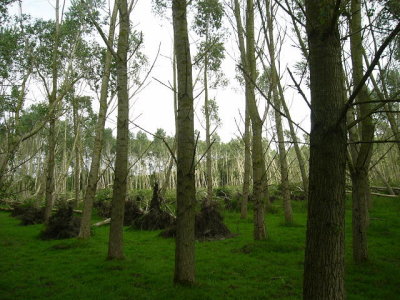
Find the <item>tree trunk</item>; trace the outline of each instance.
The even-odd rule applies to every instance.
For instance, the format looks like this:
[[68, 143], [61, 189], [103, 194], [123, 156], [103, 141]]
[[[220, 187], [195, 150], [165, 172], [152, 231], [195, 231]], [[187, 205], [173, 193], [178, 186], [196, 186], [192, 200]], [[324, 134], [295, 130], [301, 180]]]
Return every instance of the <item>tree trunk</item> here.
[[[56, 135], [55, 129], [56, 119], [56, 113], [53, 111], [50, 117], [49, 124], [47, 159], [46, 179], [45, 198], [45, 203], [44, 222], [47, 223], [50, 217], [52, 211], [54, 199], [54, 190], [55, 182], [54, 178], [55, 164], [55, 157]], [[49, 105], [52, 106], [56, 102], [57, 94], [58, 68], [58, 58], [57, 51], [58, 53], [59, 35], [60, 26], [59, 11], [59, 0], [57, 0], [55, 9], [56, 15], [55, 32], [53, 50], [52, 75], [52, 90], [51, 94], [49, 98]]]
[[[368, 205], [370, 201], [369, 176], [369, 167], [372, 155], [373, 143], [364, 143], [359, 146], [352, 143], [351, 147], [356, 148], [351, 151], [353, 155], [352, 159], [353, 165], [350, 169], [353, 188], [352, 199], [353, 197], [353, 215], [352, 219], [353, 233], [353, 258], [356, 263], [362, 263], [368, 260], [367, 235], [368, 215]], [[361, 80], [363, 76], [363, 55], [362, 38], [361, 34], [362, 30], [361, 23], [361, 0], [351, 0], [351, 9], [352, 12], [350, 22], [351, 35], [350, 40], [353, 69], [353, 85], [356, 86]], [[374, 128], [373, 121], [371, 116], [366, 117], [371, 108], [368, 104], [358, 105], [358, 116], [363, 119], [359, 126], [359, 135], [362, 141], [372, 141], [374, 134]], [[358, 102], [364, 102], [370, 99], [365, 83], [355, 100]]]
[[129, 42], [129, 16], [127, 0], [118, 0], [118, 7], [120, 19], [117, 55], [117, 82], [118, 104], [117, 131], [116, 151], [114, 180], [112, 202], [112, 208], [109, 238], [108, 259], [121, 259], [124, 257], [123, 252], [123, 231], [124, 205], [126, 196], [127, 188], [128, 160], [129, 130], [129, 106], [127, 61]]
[[370, 200], [370, 190], [368, 176], [368, 172], [361, 170], [360, 173], [353, 172], [351, 175], [352, 181], [352, 194], [353, 200], [352, 211], [352, 230], [353, 238], [352, 242], [353, 246], [353, 258], [356, 263], [362, 263], [368, 260], [368, 247], [367, 238], [368, 216], [368, 204]]
[[396, 195], [396, 194], [391, 186], [388, 181], [383, 174], [378, 168], [376, 171], [378, 175], [381, 179], [386, 188], [388, 193], [391, 195]]
[[268, 41], [268, 47], [271, 65], [271, 86], [274, 105], [276, 107], [275, 112], [275, 121], [278, 140], [279, 160], [281, 185], [283, 196], [285, 223], [289, 224], [293, 223], [293, 216], [290, 196], [289, 181], [289, 174], [288, 169], [287, 156], [284, 141], [285, 143], [283, 131], [282, 120], [280, 113], [281, 104], [284, 100], [282, 97], [280, 100], [277, 89], [279, 80], [278, 73], [275, 63], [275, 50], [273, 28], [272, 7], [269, 0], [268, 2], [267, 11]]
[[[299, 167], [302, 179], [304, 194], [305, 192], [305, 197], [307, 200], [308, 196], [308, 184], [309, 186], [308, 176], [306, 172], [306, 163], [304, 159], [303, 154], [299, 146], [298, 140], [295, 132], [294, 127], [292, 122], [288, 122], [289, 126], [290, 135], [293, 142], [293, 144], [298, 162], [299, 163]], [[284, 113], [289, 117], [287, 118], [291, 119], [290, 114], [290, 112], [287, 106], [284, 96], [282, 87], [279, 81], [278, 82], [278, 87], [282, 105], [284, 110]]]
[[[93, 203], [96, 194], [102, 151], [104, 130], [108, 106], [107, 99], [108, 101], [108, 90], [111, 67], [112, 55], [109, 49], [106, 51], [104, 72], [102, 76], [102, 80], [100, 94], [100, 107], [95, 132], [95, 137], [92, 152], [92, 159], [88, 179], [88, 183], [85, 194], [83, 206], [83, 210], [79, 234], [79, 238], [86, 239], [90, 237], [90, 231]], [[113, 46], [114, 42], [115, 26], [118, 13], [117, 1], [115, 2], [110, 22], [110, 26], [108, 40], [109, 44]]]
[[177, 222], [174, 282], [178, 284], [191, 285], [195, 283], [195, 237], [194, 232], [195, 210], [195, 173], [194, 166], [195, 152], [194, 129], [193, 94], [192, 71], [189, 40], [188, 35], [186, 11], [186, 0], [175, 0], [172, 2], [174, 37], [174, 46], [177, 63], [178, 94], [177, 143]]
[[75, 160], [74, 167], [74, 208], [77, 209], [79, 204], [80, 192], [80, 137], [79, 115], [78, 104], [78, 99], [74, 98], [76, 99], [73, 99], [73, 117], [74, 129], [74, 133], [76, 140], [75, 146], [74, 149], [75, 153], [74, 156]]
[[264, 155], [262, 144], [262, 128], [263, 122], [259, 114], [256, 102], [255, 95], [256, 69], [255, 49], [254, 30], [254, 5], [253, 0], [247, 0], [246, 15], [246, 42], [247, 48], [246, 50], [247, 64], [245, 77], [247, 77], [247, 82], [249, 93], [249, 113], [251, 121], [253, 134], [252, 139], [252, 154], [253, 176], [253, 189], [254, 211], [254, 236], [255, 240], [261, 240], [266, 239], [267, 235], [265, 227], [264, 215], [265, 207], [265, 200], [268, 196], [267, 185], [267, 180]]
[[335, 8], [337, 0], [324, 0], [318, 1], [306, 0], [307, 29], [309, 52], [311, 102], [311, 109], [310, 162], [308, 213], [304, 270], [303, 298], [309, 300], [317, 299], [332, 300], [345, 299], [344, 282], [344, 236], [345, 192], [346, 142], [346, 124], [342, 114], [344, 107], [344, 87], [341, 54], [341, 46], [337, 18], [339, 13]]
[[246, 103], [245, 114], [245, 127], [243, 139], [244, 145], [244, 163], [243, 186], [243, 198], [241, 204], [241, 218], [246, 220], [248, 212], [248, 204], [249, 194], [250, 182], [251, 162], [250, 139], [250, 119], [248, 109]]
[[[176, 58], [175, 51], [173, 51], [173, 64], [172, 62], [173, 68], [173, 100], [174, 112], [175, 132], [174, 145], [172, 150], [175, 155], [176, 152], [176, 138], [178, 130], [177, 129], [177, 77], [176, 62]], [[164, 184], [161, 189], [160, 194], [164, 197], [166, 191], [170, 185], [172, 169], [174, 165], [174, 157], [171, 155], [170, 161], [168, 167]]]
[[[208, 55], [206, 52], [205, 56], [204, 71], [204, 107], [206, 127], [206, 147], [207, 151], [206, 156], [206, 173], [207, 195], [207, 200], [206, 204], [210, 204], [212, 200], [213, 196], [212, 168], [212, 160], [211, 149], [210, 122], [209, 102], [208, 93], [208, 78], [207, 74], [208, 68]], [[208, 39], [206, 36], [206, 45], [208, 41]]]
[[[247, 218], [248, 208], [249, 193], [250, 181], [251, 163], [250, 136], [250, 121], [251, 123], [249, 112], [249, 100], [250, 96], [249, 91], [250, 88], [248, 82], [249, 81], [245, 73], [244, 75], [245, 85], [245, 129], [243, 138], [245, 150], [244, 164], [243, 191], [243, 197], [241, 205], [241, 218]], [[242, 23], [239, 0], [234, 0], [234, 11], [237, 29], [238, 38], [239, 42], [239, 47], [241, 58], [241, 64], [244, 70], [247, 70], [247, 61], [245, 45], [244, 36], [244, 31]]]

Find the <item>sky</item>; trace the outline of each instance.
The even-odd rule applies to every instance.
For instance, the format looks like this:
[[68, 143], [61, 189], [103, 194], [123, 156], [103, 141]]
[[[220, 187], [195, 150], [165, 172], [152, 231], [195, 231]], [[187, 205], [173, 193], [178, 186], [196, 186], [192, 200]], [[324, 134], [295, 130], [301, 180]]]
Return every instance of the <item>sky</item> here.
[[[172, 81], [172, 64], [171, 60], [173, 36], [172, 26], [166, 18], [161, 18], [152, 13], [150, 0], [139, 0], [131, 16], [132, 28], [143, 32], [144, 44], [143, 52], [147, 55], [148, 61], [152, 64], [160, 48], [159, 54], [145, 87], [142, 91], [131, 99], [130, 119], [146, 130], [155, 133], [158, 128], [163, 128], [169, 135], [173, 135], [175, 130], [173, 106], [173, 92], [158, 81], [160, 81], [169, 86]], [[210, 91], [210, 98], [215, 98], [219, 108], [220, 125], [216, 131], [223, 141], [228, 141], [232, 138], [240, 137], [237, 124], [243, 132], [243, 124], [241, 120], [244, 109], [244, 96], [243, 89], [235, 78], [236, 67], [239, 56], [235, 36], [228, 22], [225, 25], [227, 34], [225, 43], [226, 57], [222, 67], [229, 84], [225, 87]], [[293, 88], [286, 87], [285, 96], [294, 121], [309, 131], [309, 118], [308, 109], [305, 103]], [[22, 11], [36, 18], [53, 19], [55, 0], [22, 0]], [[295, 63], [300, 60], [300, 54], [289, 35], [282, 48], [280, 69], [282, 73], [288, 65], [292, 70]], [[195, 129], [200, 130], [200, 139], [206, 139], [203, 126], [204, 120], [201, 111], [204, 99], [202, 95], [195, 100]], [[106, 126], [115, 129], [116, 114], [112, 112], [109, 116]], [[283, 15], [277, 20], [281, 27], [288, 27], [287, 32], [290, 32], [290, 23], [284, 20], [288, 19]], [[283, 79], [283, 85], [292, 84], [284, 72]], [[260, 98], [259, 104], [261, 110], [265, 105], [265, 101]], [[266, 129], [271, 128], [272, 121], [267, 119]], [[195, 53], [195, 44], [192, 42], [192, 58]], [[131, 130], [136, 133], [139, 129], [131, 125]], [[10, 11], [15, 13], [17, 11], [14, 6]], [[98, 104], [94, 102], [93, 107], [97, 110]], [[195, 68], [192, 74], [196, 75], [198, 71]], [[299, 136], [304, 135], [299, 130]], [[66, 0], [67, 7], [70, 0]], [[193, 34], [189, 34], [194, 40]]]

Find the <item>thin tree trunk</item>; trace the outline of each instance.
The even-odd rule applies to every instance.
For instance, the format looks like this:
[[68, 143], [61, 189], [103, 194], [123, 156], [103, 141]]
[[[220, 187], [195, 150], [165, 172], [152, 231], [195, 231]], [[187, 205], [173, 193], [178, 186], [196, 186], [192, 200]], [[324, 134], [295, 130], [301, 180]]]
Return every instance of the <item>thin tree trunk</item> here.
[[253, 0], [247, 0], [246, 15], [246, 43], [247, 47], [246, 51], [247, 63], [247, 67], [245, 68], [247, 80], [246, 84], [248, 85], [249, 93], [249, 111], [252, 127], [253, 136], [252, 139], [252, 153], [253, 175], [253, 188], [254, 210], [254, 236], [255, 240], [262, 240], [267, 238], [264, 219], [265, 203], [266, 199], [268, 199], [267, 180], [262, 142], [262, 128], [263, 122], [259, 114], [256, 102], [255, 95], [256, 69], [255, 49], [254, 30], [254, 5]]
[[191, 285], [195, 283], [195, 237], [194, 232], [195, 210], [195, 173], [194, 166], [195, 152], [194, 129], [193, 95], [192, 68], [188, 35], [186, 11], [186, 0], [174, 0], [172, 4], [174, 35], [174, 46], [177, 63], [178, 94], [177, 145], [177, 222], [174, 282], [178, 284]]
[[309, 49], [311, 104], [310, 163], [308, 213], [304, 270], [303, 298], [309, 300], [341, 300], [345, 298], [344, 283], [344, 231], [345, 195], [346, 139], [346, 129], [345, 118], [341, 118], [344, 107], [344, 98], [345, 94], [342, 67], [340, 38], [337, 19], [340, 13], [335, 9], [337, 0], [306, 0], [305, 4], [307, 16], [307, 30]]
[[[209, 100], [208, 93], [208, 78], [207, 74], [208, 68], [208, 55], [206, 52], [205, 56], [204, 71], [204, 107], [206, 127], [206, 147], [207, 151], [206, 156], [206, 174], [207, 196], [206, 205], [211, 203], [213, 196], [213, 191], [212, 168], [212, 159], [211, 147], [210, 124]], [[208, 41], [208, 39], [206, 36], [206, 45]]]
[[[176, 149], [177, 131], [178, 133], [177, 124], [177, 82], [176, 57], [175, 52], [174, 50], [173, 57], [173, 98], [174, 114], [175, 130], [175, 134], [173, 150], [174, 154], [176, 153]], [[160, 193], [163, 197], [165, 195], [166, 191], [170, 184], [171, 178], [172, 169], [174, 164], [174, 158], [171, 156], [167, 171], [165, 182], [163, 186], [160, 191]]]
[[74, 98], [76, 99], [73, 99], [73, 112], [74, 132], [76, 140], [76, 141], [74, 149], [75, 153], [74, 156], [75, 160], [74, 167], [74, 208], [77, 209], [79, 204], [80, 192], [80, 137], [79, 115], [78, 104], [78, 99]]
[[[54, 190], [55, 182], [54, 178], [55, 164], [55, 157], [56, 135], [55, 129], [56, 119], [56, 113], [53, 111], [50, 117], [49, 124], [48, 142], [47, 157], [47, 161], [45, 197], [45, 204], [44, 221], [46, 224], [49, 220], [52, 211], [54, 199]], [[53, 50], [52, 75], [52, 92], [49, 98], [49, 105], [52, 106], [56, 102], [57, 94], [58, 68], [58, 56], [59, 32], [60, 28], [59, 7], [59, 0], [56, 0], [56, 4], [55, 11], [56, 15], [55, 32]]]
[[279, 79], [275, 63], [275, 51], [273, 29], [272, 7], [269, 0], [267, 3], [267, 11], [268, 41], [268, 47], [271, 65], [271, 86], [274, 105], [277, 109], [275, 109], [275, 121], [278, 140], [279, 159], [280, 171], [280, 179], [283, 196], [285, 223], [289, 224], [293, 223], [293, 215], [290, 196], [288, 167], [286, 150], [285, 148], [282, 121], [280, 113], [281, 107], [281, 103], [285, 100], [279, 98], [277, 87]]
[[[243, 198], [241, 204], [241, 218], [243, 219], [247, 218], [248, 210], [249, 191], [250, 185], [251, 161], [251, 152], [250, 129], [249, 102], [249, 89], [248, 80], [244, 74], [245, 86], [245, 127], [243, 139], [245, 149], [244, 158], [244, 164], [243, 187]], [[244, 37], [244, 31], [242, 23], [239, 0], [234, 0], [234, 13], [236, 22], [238, 38], [239, 42], [239, 47], [241, 58], [241, 63], [243, 68], [246, 69], [247, 63], [245, 44]]]
[[[104, 130], [108, 106], [107, 100], [112, 58], [111, 50], [107, 50], [105, 60], [104, 72], [102, 76], [102, 80], [100, 94], [100, 107], [95, 132], [95, 137], [92, 152], [92, 159], [88, 179], [88, 184], [85, 193], [81, 223], [80, 227], [79, 238], [86, 239], [90, 237], [90, 230], [92, 213], [93, 203], [95, 196], [97, 187], [99, 171], [101, 162], [101, 155], [102, 151]], [[114, 38], [116, 22], [118, 12], [117, 1], [115, 1], [110, 23], [108, 41], [110, 45], [114, 45]]]
[[129, 132], [129, 106], [128, 83], [128, 70], [127, 65], [129, 42], [129, 16], [127, 0], [118, 0], [118, 7], [120, 19], [117, 55], [117, 80], [118, 106], [116, 150], [115, 167], [112, 202], [111, 221], [110, 226], [108, 256], [109, 259], [120, 259], [124, 258], [123, 251], [123, 230], [124, 206], [127, 190], [128, 160]]
[[352, 227], [353, 241], [352, 239], [353, 247], [353, 258], [356, 263], [362, 263], [368, 260], [368, 245], [367, 241], [368, 213], [368, 202], [371, 196], [368, 177], [368, 173], [364, 172], [362, 170], [358, 172], [352, 172], [351, 176], [352, 182], [352, 196], [353, 200], [352, 209]]
[[[306, 163], [304, 159], [303, 154], [299, 146], [298, 140], [295, 131], [294, 127], [292, 122], [288, 122], [289, 126], [290, 135], [293, 142], [293, 144], [298, 162], [302, 180], [304, 193], [305, 193], [305, 197], [307, 200], [308, 196], [308, 176], [306, 170]], [[290, 112], [287, 106], [284, 96], [282, 87], [279, 81], [278, 82], [278, 88], [284, 113], [287, 115], [289, 119], [291, 119]]]
[[[362, 263], [368, 260], [367, 229], [368, 223], [368, 206], [371, 198], [369, 184], [369, 167], [372, 155], [373, 143], [363, 143], [358, 148], [353, 150], [353, 165], [350, 169], [353, 189], [352, 198], [353, 196], [353, 215], [352, 219], [353, 233], [353, 258], [356, 263]], [[350, 39], [351, 51], [351, 55], [353, 66], [353, 82], [355, 87], [360, 82], [363, 76], [363, 61], [362, 57], [363, 53], [362, 40], [361, 31], [362, 33], [361, 20], [361, 0], [351, 0], [351, 9], [352, 12], [350, 22], [351, 35]], [[372, 117], [366, 117], [370, 110], [370, 106], [366, 104], [358, 106], [359, 117], [363, 119], [359, 128], [359, 135], [362, 141], [372, 141], [374, 134], [374, 127]], [[357, 102], [364, 102], [369, 100], [369, 93], [365, 84], [356, 98]], [[355, 148], [358, 145], [352, 144], [351, 147]]]
[[376, 171], [378, 175], [381, 179], [386, 188], [388, 193], [391, 195], [396, 195], [396, 194], [391, 186], [388, 181], [380, 170], [377, 169]]
[[251, 153], [250, 146], [251, 148], [250, 135], [250, 118], [247, 105], [246, 103], [245, 112], [245, 127], [243, 139], [244, 145], [244, 163], [243, 186], [243, 198], [241, 204], [241, 219], [247, 219], [248, 209], [249, 192], [250, 184], [251, 161]]

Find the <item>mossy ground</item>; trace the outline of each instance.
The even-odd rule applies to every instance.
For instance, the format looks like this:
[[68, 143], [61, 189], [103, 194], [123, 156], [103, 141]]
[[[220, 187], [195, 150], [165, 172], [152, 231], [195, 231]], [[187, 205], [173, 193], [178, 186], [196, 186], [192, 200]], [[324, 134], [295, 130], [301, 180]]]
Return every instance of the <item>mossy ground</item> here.
[[[124, 234], [126, 259], [122, 261], [105, 261], [108, 237], [108, 226], [96, 228], [94, 237], [87, 241], [81, 241], [76, 239], [44, 241], [37, 239], [43, 225], [20, 226], [18, 220], [10, 217], [8, 213], [0, 213], [0, 299], [192, 299], [301, 299], [306, 220], [305, 202], [295, 202], [294, 207], [295, 224], [291, 226], [284, 226], [281, 210], [276, 214], [266, 216], [269, 240], [260, 242], [254, 242], [252, 236], [253, 225], [250, 217], [246, 220], [240, 220], [238, 213], [225, 212], [225, 222], [236, 237], [220, 241], [196, 242], [196, 269], [197, 285], [193, 287], [174, 286], [172, 282], [174, 263], [174, 240], [158, 237], [159, 231], [147, 232], [126, 229]], [[347, 299], [399, 299], [400, 289], [400, 199], [375, 198], [369, 231], [369, 242], [370, 262], [361, 266], [353, 265], [351, 255], [351, 223], [350, 200], [346, 216], [346, 281]]]

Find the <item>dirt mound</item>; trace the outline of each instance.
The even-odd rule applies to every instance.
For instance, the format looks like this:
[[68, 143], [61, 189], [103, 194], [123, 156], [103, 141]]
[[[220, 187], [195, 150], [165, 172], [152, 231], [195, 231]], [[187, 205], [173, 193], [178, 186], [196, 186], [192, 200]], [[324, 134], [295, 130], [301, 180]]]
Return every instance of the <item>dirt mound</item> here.
[[[232, 237], [234, 236], [223, 222], [223, 217], [218, 211], [215, 205], [211, 204], [212, 205], [203, 206], [201, 210], [196, 214], [195, 221], [195, 238], [198, 240], [203, 241], [220, 240]], [[167, 238], [176, 236], [176, 225], [175, 225], [160, 233], [160, 236]]]

